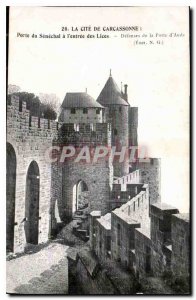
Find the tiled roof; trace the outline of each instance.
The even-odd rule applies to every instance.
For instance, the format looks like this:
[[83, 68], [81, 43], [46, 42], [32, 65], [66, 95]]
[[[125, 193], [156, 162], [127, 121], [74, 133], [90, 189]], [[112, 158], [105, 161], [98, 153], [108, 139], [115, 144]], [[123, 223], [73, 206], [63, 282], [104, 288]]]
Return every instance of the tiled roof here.
[[122, 98], [122, 95], [116, 83], [112, 77], [110, 76], [107, 81], [98, 98], [97, 97], [97, 102], [104, 106], [113, 105], [122, 105], [126, 106], [130, 105]]
[[76, 93], [66, 93], [66, 95], [62, 104], [62, 108], [102, 108], [102, 106], [97, 102], [91, 96], [84, 92], [80, 92]]

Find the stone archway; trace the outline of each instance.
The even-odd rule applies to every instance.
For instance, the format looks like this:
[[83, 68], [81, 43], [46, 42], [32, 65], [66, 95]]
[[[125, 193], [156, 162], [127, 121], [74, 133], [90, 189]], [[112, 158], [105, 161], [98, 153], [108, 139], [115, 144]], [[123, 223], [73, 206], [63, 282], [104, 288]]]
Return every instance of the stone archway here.
[[15, 213], [15, 200], [16, 180], [16, 155], [15, 151], [13, 147], [10, 143], [7, 143], [6, 152], [6, 204], [6, 250], [9, 252], [13, 252], [14, 248], [14, 233]]
[[82, 210], [88, 207], [88, 203], [89, 191], [87, 184], [82, 180], [80, 180], [74, 185], [73, 190], [73, 194], [72, 211], [72, 216], [76, 211], [81, 210]]
[[40, 174], [38, 164], [34, 161], [32, 161], [28, 169], [26, 179], [26, 189], [25, 210], [25, 230], [26, 242], [32, 244], [38, 244], [39, 230], [39, 205], [40, 183]]

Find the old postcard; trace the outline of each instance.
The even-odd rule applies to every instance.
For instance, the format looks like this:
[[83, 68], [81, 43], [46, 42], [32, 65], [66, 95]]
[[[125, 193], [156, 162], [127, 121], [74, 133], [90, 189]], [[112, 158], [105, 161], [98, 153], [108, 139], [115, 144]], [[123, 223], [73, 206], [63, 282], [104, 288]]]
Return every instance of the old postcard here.
[[8, 76], [7, 99], [7, 195], [6, 210], [7, 294], [118, 295], [167, 295], [191, 294], [190, 246], [189, 152], [190, 61], [189, 7], [8, 7]]

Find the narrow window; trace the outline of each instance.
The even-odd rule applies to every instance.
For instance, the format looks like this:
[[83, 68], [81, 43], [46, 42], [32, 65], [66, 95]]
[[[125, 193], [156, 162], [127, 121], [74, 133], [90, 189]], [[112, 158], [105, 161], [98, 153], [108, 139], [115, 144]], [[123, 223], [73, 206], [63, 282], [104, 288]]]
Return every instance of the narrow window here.
[[101, 240], [99, 243], [100, 251], [102, 247], [102, 245]]
[[22, 102], [23, 101], [19, 100], [19, 112], [22, 112]]
[[76, 113], [76, 109], [75, 108], [71, 108], [71, 114], [75, 114]]
[[129, 204], [128, 209], [128, 214], [130, 217], [131, 208]]
[[119, 223], [117, 226], [117, 243], [120, 247], [121, 241], [121, 227]]
[[31, 116], [29, 116], [29, 127], [31, 127]]
[[83, 108], [83, 114], [88, 114], [88, 108]]
[[107, 251], [111, 251], [111, 237], [110, 236], [106, 236], [106, 249]]
[[100, 114], [101, 109], [99, 108], [96, 109], [96, 114]]

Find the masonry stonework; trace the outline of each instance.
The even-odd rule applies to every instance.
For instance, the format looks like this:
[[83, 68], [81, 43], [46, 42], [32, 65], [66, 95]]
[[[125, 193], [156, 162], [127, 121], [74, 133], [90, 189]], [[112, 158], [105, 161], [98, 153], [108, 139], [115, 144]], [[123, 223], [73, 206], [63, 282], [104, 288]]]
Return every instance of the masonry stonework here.
[[12, 97], [11, 104], [7, 106], [7, 143], [11, 145], [14, 149], [16, 157], [16, 175], [15, 198], [15, 210], [14, 233], [14, 252], [22, 251], [26, 243], [25, 232], [24, 228], [26, 220], [25, 212], [26, 184], [28, 168], [32, 161], [34, 161], [38, 164], [40, 176], [39, 207], [39, 214], [38, 218], [39, 226], [39, 243], [45, 242], [48, 240], [49, 232], [49, 216], [50, 204], [51, 182], [51, 165], [45, 159], [45, 150], [52, 145], [52, 141], [56, 131], [56, 122], [50, 121], [43, 119], [39, 119], [35, 117], [30, 117], [29, 111], [26, 108], [25, 102], [23, 103], [21, 111], [19, 109], [19, 99], [16, 97]]
[[150, 203], [156, 203], [161, 201], [161, 184], [160, 186], [161, 180], [161, 159], [157, 158], [149, 158], [149, 161], [147, 160], [143, 162], [140, 160], [138, 164], [138, 168], [140, 169], [141, 178], [141, 182], [150, 184], [149, 185], [150, 199]]
[[185, 213], [181, 214], [174, 214], [172, 217], [171, 235], [172, 241], [172, 252], [171, 261], [172, 269], [173, 273], [177, 276], [183, 276], [187, 277], [189, 276], [191, 267], [190, 266], [190, 228], [189, 215], [188, 213]]
[[[189, 262], [189, 220], [188, 215], [180, 214], [178, 209], [167, 204], [161, 203], [160, 190], [160, 159], [154, 158], [142, 161], [136, 156], [135, 162], [130, 162], [128, 156], [121, 162], [117, 159], [113, 160], [109, 153], [114, 146], [119, 156], [123, 145], [127, 148], [138, 145], [137, 131], [138, 123], [138, 109], [129, 105], [126, 84], [124, 93], [120, 91], [111, 75], [96, 101], [86, 93], [67, 93], [63, 102], [59, 122], [30, 116], [25, 103], [19, 103], [18, 97], [12, 96], [11, 101], [7, 106], [7, 252], [21, 252], [29, 244], [45, 243], [56, 234], [59, 223], [63, 226], [73, 219], [76, 223], [73, 228], [73, 234], [78, 234], [87, 244], [88, 251], [78, 251], [75, 258], [69, 260], [69, 266], [73, 267], [77, 279], [82, 285], [90, 279], [86, 288], [89, 292], [94, 289], [98, 293], [130, 293], [130, 286], [122, 286], [113, 275], [117, 270], [126, 283], [133, 282], [133, 276], [141, 283], [143, 278], [150, 276], [160, 277], [167, 272], [172, 272], [173, 276], [179, 276], [188, 277], [190, 269]], [[99, 157], [95, 162], [93, 155], [99, 147], [108, 149], [108, 155]], [[69, 157], [66, 149], [70, 148], [74, 148], [74, 155]], [[53, 146], [53, 150], [48, 158], [47, 153]], [[108, 282], [108, 287], [103, 288], [104, 282]]]

